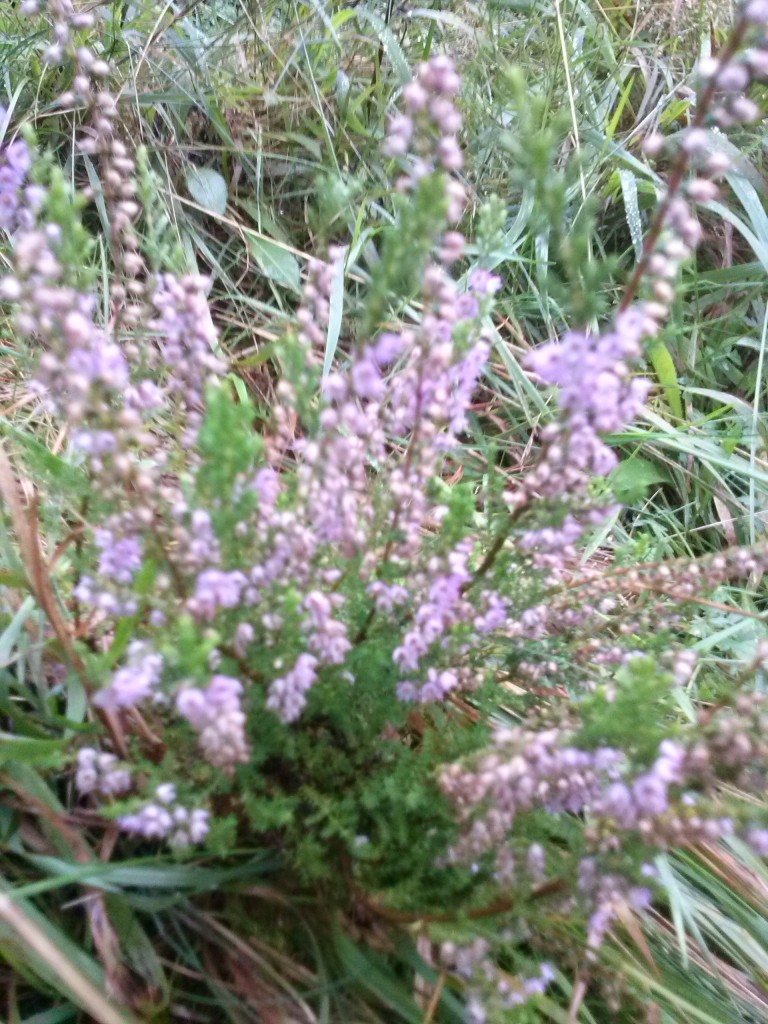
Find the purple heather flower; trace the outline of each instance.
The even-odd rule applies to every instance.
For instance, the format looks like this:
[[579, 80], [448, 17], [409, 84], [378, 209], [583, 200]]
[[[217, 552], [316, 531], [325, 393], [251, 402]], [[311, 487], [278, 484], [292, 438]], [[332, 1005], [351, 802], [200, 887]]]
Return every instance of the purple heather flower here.
[[600, 434], [621, 431], [637, 414], [647, 395], [649, 384], [648, 380], [628, 378], [627, 364], [639, 356], [641, 339], [645, 329], [645, 315], [641, 309], [631, 309], [617, 317], [614, 330], [594, 337], [570, 331], [560, 340], [537, 349], [529, 356], [529, 364], [542, 380], [559, 388], [559, 401], [564, 413], [568, 434], [564, 446], [553, 445], [548, 456], [554, 470], [541, 482], [549, 481], [541, 493], [551, 494], [568, 487], [574, 473], [591, 472], [597, 475], [606, 475], [616, 464], [615, 456], [600, 438]]
[[149, 380], [143, 380], [134, 385], [128, 386], [125, 391], [125, 401], [126, 407], [141, 412], [155, 410], [162, 407], [164, 398], [162, 390], [153, 382]]
[[99, 573], [118, 584], [125, 585], [131, 584], [136, 573], [141, 568], [142, 554], [142, 548], [140, 538], [133, 536], [116, 537], [113, 531], [108, 529], [96, 529], [93, 534], [97, 546], [101, 552], [99, 560]]
[[236, 764], [248, 761], [249, 752], [245, 732], [246, 717], [241, 706], [242, 685], [239, 680], [222, 675], [214, 675], [207, 689], [182, 688], [177, 695], [176, 702], [177, 710], [198, 733], [201, 752], [207, 761], [227, 772], [231, 772]]
[[128, 771], [119, 767], [118, 759], [112, 754], [102, 753], [92, 748], [85, 747], [78, 752], [77, 769], [75, 780], [76, 788], [81, 795], [97, 793], [103, 796], [112, 796], [124, 794], [131, 788], [131, 776]]
[[0, 147], [0, 229], [13, 233], [20, 227], [29, 228], [33, 227], [34, 209], [30, 208], [24, 193], [25, 178], [31, 165], [31, 155], [25, 142], [18, 140]]
[[245, 575], [238, 571], [223, 571], [216, 569], [209, 569], [204, 571], [197, 577], [194, 595], [187, 603], [190, 610], [196, 617], [209, 621], [213, 620], [220, 609], [233, 609], [240, 604], [242, 593], [248, 582]]
[[81, 391], [86, 396], [95, 384], [102, 384], [109, 390], [121, 391], [126, 387], [128, 380], [128, 367], [122, 351], [116, 344], [109, 342], [90, 324], [87, 329], [89, 333], [82, 339], [86, 343], [90, 342], [90, 348], [79, 347], [71, 349], [66, 361], [71, 377], [70, 387], [73, 392]]
[[212, 320], [207, 298], [209, 282], [196, 274], [180, 278], [168, 273], [161, 275], [152, 298], [157, 316], [149, 324], [156, 333], [161, 356], [169, 373], [167, 384], [169, 392], [175, 396], [188, 414], [188, 439], [193, 441], [200, 423], [204, 386], [208, 377], [221, 375], [226, 367], [215, 353], [218, 344], [217, 333]]
[[417, 79], [408, 83], [403, 90], [403, 96], [406, 107], [411, 113], [419, 113], [425, 108], [428, 100], [428, 94], [425, 88]]
[[367, 586], [367, 591], [373, 599], [377, 611], [388, 613], [398, 606], [402, 605], [408, 601], [410, 594], [407, 588], [399, 584], [390, 584], [377, 580]]
[[458, 317], [463, 320], [472, 320], [478, 316], [480, 308], [478, 300], [472, 293], [466, 293], [457, 297], [455, 308]]
[[182, 847], [203, 842], [209, 830], [209, 813], [203, 809], [189, 809], [175, 803], [176, 798], [175, 787], [171, 784], [163, 784], [157, 788], [155, 795], [158, 802], [149, 802], [136, 812], [119, 818], [118, 823], [123, 831], [146, 838], [167, 840], [172, 847]]
[[156, 797], [162, 804], [166, 805], [175, 802], [176, 798], [176, 788], [174, 784], [170, 783], [164, 783], [157, 787], [155, 793]]
[[763, 857], [768, 857], [768, 829], [754, 827], [749, 829], [746, 835], [746, 840], [758, 856]]
[[[346, 655], [352, 646], [347, 636], [346, 626], [339, 620], [333, 617], [334, 605], [339, 603], [321, 592], [314, 590], [307, 594], [302, 606], [307, 613], [305, 624], [309, 637], [308, 646], [322, 664], [343, 665]], [[339, 594], [332, 597], [338, 598]]]
[[280, 492], [281, 486], [279, 477], [276, 471], [270, 467], [263, 467], [256, 473], [252, 485], [253, 490], [258, 494], [260, 511], [262, 512], [268, 509], [272, 509], [275, 505]]
[[443, 236], [440, 251], [440, 259], [443, 264], [448, 265], [455, 262], [461, 258], [464, 253], [466, 242], [464, 237], [460, 232], [454, 231], [449, 231]]
[[469, 284], [470, 291], [479, 296], [486, 297], [493, 295], [501, 289], [502, 282], [500, 277], [485, 269], [477, 268], [470, 273]]
[[269, 687], [267, 707], [277, 713], [284, 723], [294, 722], [300, 715], [306, 703], [306, 693], [317, 680], [317, 671], [318, 659], [307, 653], [299, 655], [293, 668], [283, 677], [273, 680]]
[[163, 665], [163, 656], [153, 652], [139, 641], [133, 641], [128, 648], [128, 663], [115, 673], [109, 686], [95, 694], [94, 703], [98, 706], [109, 709], [134, 707], [147, 698], [155, 696], [155, 691], [160, 682]]
[[459, 686], [459, 675], [452, 669], [437, 669], [431, 666], [427, 671], [427, 682], [420, 684], [407, 681], [400, 682], [397, 687], [397, 695], [400, 700], [424, 703], [443, 700], [450, 692]]
[[473, 620], [474, 629], [480, 634], [484, 635], [499, 629], [508, 621], [508, 609], [506, 601], [495, 591], [482, 591], [480, 598], [481, 610]]
[[[510, 832], [519, 813], [541, 807], [551, 813], [563, 812], [580, 813], [597, 801], [604, 788], [615, 776], [624, 759], [619, 751], [603, 747], [599, 754], [564, 745], [559, 729], [535, 731], [514, 728], [496, 731], [494, 752], [486, 755], [477, 769], [455, 765], [445, 770], [440, 780], [443, 790], [459, 811], [459, 818], [468, 828], [453, 851], [462, 860], [473, 859], [490, 848], [503, 843]], [[488, 814], [477, 814], [477, 807], [489, 807]]]
[[401, 355], [405, 347], [406, 342], [402, 335], [390, 332], [385, 332], [380, 334], [373, 348], [373, 354], [376, 361], [379, 366], [386, 366], [390, 364]]
[[747, 0], [742, 9], [743, 16], [752, 23], [762, 26], [768, 25], [768, 0]]
[[613, 819], [620, 827], [625, 829], [635, 827], [637, 822], [637, 809], [630, 789], [624, 782], [613, 782], [607, 789], [601, 798], [596, 801], [593, 808], [595, 812], [606, 818]]
[[[448, 557], [448, 573], [436, 573], [431, 583], [426, 598], [416, 611], [412, 627], [404, 634], [402, 644], [393, 651], [393, 660], [398, 667], [409, 672], [417, 670], [420, 662], [435, 642], [457, 623], [469, 619], [474, 611], [463, 595], [462, 590], [471, 577], [467, 565], [473, 542], [462, 541]], [[433, 686], [429, 692], [436, 692]]]
[[244, 622], [239, 624], [235, 632], [233, 646], [238, 657], [245, 658], [248, 646], [254, 641], [255, 635], [254, 627], [249, 623]]
[[352, 363], [350, 374], [353, 388], [359, 398], [372, 400], [379, 400], [385, 395], [385, 384], [378, 369], [373, 360], [365, 353], [362, 358]]
[[[407, 114], [397, 114], [390, 118], [383, 148], [385, 155], [392, 157], [410, 157], [409, 172], [398, 181], [398, 188], [409, 191], [421, 178], [433, 171], [437, 161], [447, 171], [457, 170], [462, 165], [462, 154], [455, 137], [462, 125], [462, 119], [453, 102], [459, 83], [458, 76], [447, 58], [440, 57], [421, 64], [415, 80], [405, 87], [403, 97]], [[443, 68], [443, 63], [451, 66]]]
[[666, 783], [653, 772], [649, 772], [635, 780], [632, 787], [632, 793], [640, 816], [657, 816], [663, 814], [669, 806], [667, 787]]

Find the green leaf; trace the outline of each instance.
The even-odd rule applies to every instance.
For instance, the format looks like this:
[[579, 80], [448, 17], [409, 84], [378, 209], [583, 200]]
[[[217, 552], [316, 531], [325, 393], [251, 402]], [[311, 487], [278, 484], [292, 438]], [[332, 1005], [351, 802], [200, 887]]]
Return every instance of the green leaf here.
[[43, 444], [24, 431], [17, 428], [6, 419], [1, 424], [2, 431], [10, 436], [23, 447], [25, 461], [35, 475], [66, 491], [76, 494], [86, 494], [88, 490], [88, 480], [81, 470], [67, 462], [61, 457], [54, 454]]
[[66, 1024], [64, 1023], [70, 1021], [76, 1016], [77, 1010], [71, 1005], [69, 1006], [60, 1006], [56, 1007], [36, 1013], [24, 1019], [20, 1024]]
[[668, 472], [658, 464], [636, 456], [621, 463], [614, 471], [610, 478], [611, 487], [621, 504], [632, 505], [645, 497], [648, 491], [654, 484], [671, 482]]
[[21, 605], [11, 621], [0, 637], [0, 666], [5, 666], [10, 662], [25, 623], [36, 606], [36, 600], [29, 595]]
[[626, 216], [627, 223], [635, 250], [636, 256], [639, 260], [642, 252], [643, 242], [642, 221], [639, 208], [637, 183], [635, 175], [628, 168], [619, 168], [619, 175]]
[[11, 761], [17, 761], [27, 762], [40, 766], [58, 763], [65, 741], [37, 739], [12, 735], [5, 733], [0, 733], [0, 763]]
[[190, 195], [200, 206], [212, 213], [222, 215], [226, 211], [228, 200], [228, 190], [226, 181], [220, 173], [211, 168], [200, 168], [192, 166], [188, 169], [186, 177], [187, 187]]
[[300, 270], [297, 258], [284, 246], [263, 236], [250, 231], [246, 231], [249, 249], [263, 273], [271, 280], [280, 285], [296, 292], [300, 292]]
[[336, 927], [334, 938], [335, 949], [346, 971], [361, 985], [391, 1010], [397, 1019], [406, 1021], [410, 1024], [418, 1024], [424, 1018], [411, 998], [409, 990], [378, 961], [370, 951], [364, 952], [343, 933], [340, 929]]
[[336, 266], [331, 288], [329, 317], [323, 371], [323, 379], [327, 377], [330, 371], [338, 342], [341, 326], [344, 296], [344, 267], [341, 259]]
[[355, 9], [354, 16], [360, 21], [367, 21], [376, 33], [385, 51], [400, 84], [405, 86], [411, 79], [411, 73], [409, 64], [400, 44], [391, 29], [375, 11], [365, 7]]
[[674, 362], [668, 348], [663, 341], [656, 339], [648, 346], [648, 355], [660, 384], [663, 389], [665, 397], [676, 418], [680, 421], [684, 421], [684, 413], [680, 395], [680, 387]]
[[28, 902], [20, 899], [16, 893], [2, 881], [0, 888], [0, 948], [5, 956], [10, 956], [62, 995], [71, 999], [100, 1024], [138, 1024], [138, 1020], [126, 1010], [122, 1010], [105, 995], [106, 983], [104, 969], [46, 915]]

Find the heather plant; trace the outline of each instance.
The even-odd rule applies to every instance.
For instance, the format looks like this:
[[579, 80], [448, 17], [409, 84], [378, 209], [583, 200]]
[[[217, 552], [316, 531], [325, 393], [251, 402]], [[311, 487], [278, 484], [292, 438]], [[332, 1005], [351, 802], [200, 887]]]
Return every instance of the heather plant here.
[[[299, 306], [276, 350], [280, 375], [269, 405], [234, 385], [203, 276], [188, 272], [171, 224], [155, 201], [159, 182], [145, 152], [132, 153], [94, 19], [59, 1], [23, 8], [49, 38], [41, 59], [61, 84], [59, 103], [80, 113], [78, 147], [96, 176], [74, 191], [53, 158], [19, 137], [2, 148], [2, 219], [8, 264], [0, 294], [11, 314], [28, 390], [60, 435], [55, 459], [22, 447], [1, 458], [0, 481], [15, 543], [12, 586], [26, 585], [41, 611], [40, 642], [48, 673], [84, 697], [80, 723], [72, 700], [59, 706], [63, 736], [51, 768], [103, 855], [145, 858], [166, 849], [184, 866], [207, 857], [236, 863], [240, 847], [255, 845], [273, 858], [281, 889], [333, 919], [349, 919], [374, 946], [382, 924], [411, 930], [433, 974], [419, 997], [435, 1019], [499, 1022], [567, 999], [575, 1016], [590, 985], [610, 991], [606, 939], [614, 929], [648, 912], [660, 891], [659, 856], [734, 837], [762, 857], [768, 852], [768, 828], [757, 801], [768, 772], [765, 699], [756, 684], [766, 653], [761, 646], [751, 664], [705, 669], [715, 698], [697, 711], [685, 689], [699, 666], [686, 645], [698, 608], [723, 605], [718, 588], [732, 581], [748, 586], [768, 565], [764, 546], [737, 547], [703, 557], [642, 562], [626, 547], [591, 559], [586, 546], [620, 511], [611, 481], [620, 459], [612, 440], [641, 416], [653, 385], [642, 371], [644, 353], [669, 317], [679, 270], [701, 240], [696, 204], [713, 201], [727, 164], [713, 140], [758, 113], [745, 91], [768, 71], [768, 6], [747, 0], [719, 57], [700, 64], [695, 115], [675, 140], [649, 135], [645, 154], [662, 162], [665, 186], [616, 310], [603, 312], [585, 295], [571, 307], [583, 315], [527, 357], [529, 378], [557, 411], [530, 439], [534, 457], [510, 477], [491, 444], [481, 465], [464, 442], [483, 423], [478, 401], [492, 358], [494, 302], [503, 284], [493, 265], [501, 221], [497, 199], [483, 206], [468, 259], [458, 74], [448, 56], [434, 56], [415, 67], [381, 143], [392, 188], [392, 216], [356, 300], [355, 325], [335, 353], [326, 351], [342, 276], [355, 270], [346, 244], [309, 259]], [[583, 267], [590, 213], [586, 208], [563, 250], [563, 289], [595, 285], [606, 266]], [[153, 1003], [154, 992], [135, 988], [112, 949], [110, 994], [134, 1010]], [[557, 221], [574, 164], [540, 183], [542, 214]], [[24, 465], [69, 530], [62, 537], [21, 484]], [[109, 244], [99, 252], [85, 214], [97, 197], [110, 224]]]

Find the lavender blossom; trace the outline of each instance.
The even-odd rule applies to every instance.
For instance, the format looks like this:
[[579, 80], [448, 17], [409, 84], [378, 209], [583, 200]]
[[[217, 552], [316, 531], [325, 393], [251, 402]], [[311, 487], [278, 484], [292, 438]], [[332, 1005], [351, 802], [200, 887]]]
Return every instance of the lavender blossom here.
[[167, 386], [169, 393], [174, 395], [187, 417], [187, 429], [184, 439], [185, 445], [192, 445], [202, 420], [203, 392], [206, 381], [223, 373], [226, 364], [216, 355], [218, 341], [207, 300], [208, 280], [195, 274], [180, 278], [167, 273], [161, 276], [151, 297], [156, 314], [149, 327], [156, 332], [159, 351], [164, 364], [169, 371]]
[[[25, 141], [16, 140], [4, 145], [0, 145], [0, 229], [12, 234], [20, 228], [30, 229], [34, 224], [35, 215], [40, 206], [38, 193], [31, 187], [25, 188], [26, 177], [31, 165], [31, 155]], [[4, 109], [0, 107], [0, 120], [5, 116]]]
[[472, 606], [463, 598], [463, 588], [471, 577], [468, 568], [468, 560], [473, 545], [471, 541], [460, 543], [448, 558], [447, 572], [440, 573], [438, 565], [429, 586], [426, 598], [415, 613], [412, 627], [405, 633], [402, 643], [393, 653], [393, 660], [398, 667], [411, 672], [417, 669], [421, 660], [444, 634], [459, 622], [468, 620], [472, 615]]
[[295, 721], [300, 715], [306, 703], [306, 692], [317, 682], [317, 671], [318, 659], [310, 654], [300, 654], [293, 668], [284, 676], [276, 679], [270, 684], [267, 702], [268, 709], [276, 712], [283, 722], [288, 723]]
[[211, 622], [220, 609], [231, 610], [239, 605], [242, 593], [248, 582], [247, 577], [240, 571], [225, 571], [209, 569], [202, 572], [196, 580], [194, 596], [187, 602], [187, 606], [194, 616]]
[[78, 791], [82, 796], [93, 793], [108, 797], [124, 794], [131, 788], [132, 782], [130, 772], [119, 767], [118, 759], [114, 755], [100, 752], [92, 748], [80, 748], [78, 754], [75, 784]]
[[[400, 191], [409, 191], [424, 177], [439, 167], [450, 173], [459, 170], [463, 164], [463, 156], [456, 137], [462, 125], [462, 119], [454, 103], [460, 80], [449, 58], [440, 55], [420, 65], [415, 78], [403, 91], [404, 113], [399, 113], [390, 118], [384, 149], [385, 155], [406, 161], [409, 169], [398, 181]], [[449, 220], [455, 221], [459, 219], [465, 199], [463, 187], [456, 181], [451, 181], [453, 209], [449, 209]], [[455, 249], [449, 244], [446, 254], [446, 262], [451, 263], [455, 257]]]
[[129, 645], [127, 664], [115, 673], [108, 687], [99, 691], [94, 698], [94, 704], [105, 709], [114, 709], [134, 707], [148, 698], [157, 696], [157, 688], [160, 682], [163, 665], [163, 656], [153, 652], [141, 641], [134, 641]]
[[632, 310], [617, 317], [615, 330], [593, 337], [570, 331], [558, 342], [549, 344], [533, 352], [529, 359], [531, 367], [542, 380], [559, 388], [559, 403], [564, 412], [568, 433], [567, 444], [569, 461], [578, 467], [600, 476], [606, 475], [617, 463], [612, 451], [599, 439], [601, 434], [619, 432], [634, 419], [645, 400], [649, 387], [648, 380], [629, 378], [628, 364], [637, 359], [641, 353], [640, 341], [643, 333], [643, 316], [640, 310]]
[[343, 598], [337, 594], [329, 596], [316, 590], [310, 592], [304, 600], [303, 607], [307, 613], [305, 627], [309, 633], [308, 647], [322, 664], [342, 665], [352, 646], [348, 638], [346, 627], [339, 619], [333, 617], [333, 610], [343, 605]]
[[237, 763], [247, 762], [249, 753], [245, 730], [246, 717], [241, 706], [242, 685], [239, 680], [222, 675], [214, 675], [207, 689], [183, 688], [177, 693], [176, 706], [178, 711], [198, 733], [200, 749], [206, 761], [230, 774]]
[[155, 801], [147, 803], [137, 811], [119, 818], [117, 823], [124, 832], [150, 839], [167, 840], [171, 847], [181, 848], [204, 841], [209, 829], [209, 813], [203, 809], [189, 809], [177, 803], [175, 785], [166, 783], [158, 787], [155, 792]]

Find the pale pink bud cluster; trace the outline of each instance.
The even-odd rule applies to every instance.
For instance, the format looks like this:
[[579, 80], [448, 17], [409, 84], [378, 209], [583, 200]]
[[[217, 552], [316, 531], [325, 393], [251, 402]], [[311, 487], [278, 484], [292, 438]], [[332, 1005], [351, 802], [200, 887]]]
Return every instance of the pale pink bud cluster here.
[[245, 731], [246, 717], [241, 705], [242, 685], [239, 680], [222, 675], [214, 675], [206, 690], [186, 686], [180, 690], [176, 699], [177, 710], [190, 724], [197, 733], [200, 750], [206, 761], [230, 774], [237, 763], [247, 763], [249, 752]]
[[644, 315], [644, 334], [651, 336], [656, 335], [668, 317], [675, 292], [673, 284], [681, 264], [689, 258], [701, 240], [702, 230], [689, 202], [678, 194], [668, 202], [663, 228], [654, 251], [648, 261], [647, 276], [651, 285], [652, 297], [640, 306]]
[[[32, 158], [28, 146], [23, 140], [18, 139], [0, 146], [0, 229], [12, 233], [19, 228], [31, 229], [34, 225], [36, 213], [39, 209], [44, 195], [43, 190], [37, 186], [26, 184], [27, 174], [31, 166]], [[5, 116], [5, 109], [0, 106], [0, 120]]]
[[218, 335], [212, 319], [207, 297], [210, 286], [209, 280], [201, 275], [186, 275], [180, 278], [170, 273], [160, 274], [151, 297], [154, 314], [148, 326], [154, 332], [162, 364], [168, 373], [166, 388], [186, 417], [187, 425], [182, 440], [189, 459], [203, 416], [204, 392], [206, 383], [219, 377], [225, 372], [226, 364], [218, 354]]
[[124, 794], [131, 788], [132, 782], [130, 772], [120, 767], [115, 755], [102, 752], [90, 747], [80, 748], [78, 754], [75, 781], [76, 788], [81, 795], [96, 794], [107, 797]]
[[[726, 47], [724, 57], [713, 56], [702, 59], [697, 65], [696, 73], [700, 86], [699, 107], [691, 125], [673, 142], [656, 132], [646, 138], [643, 148], [647, 156], [654, 157], [670, 149], [678, 150], [678, 171], [672, 174], [672, 195], [662, 205], [664, 219], [657, 243], [645, 269], [650, 280], [653, 294], [644, 307], [646, 318], [645, 329], [648, 336], [656, 334], [668, 316], [674, 293], [673, 284], [680, 264], [689, 257], [700, 241], [702, 232], [690, 204], [706, 204], [717, 200], [719, 193], [716, 183], [730, 168], [731, 160], [719, 142], [721, 129], [756, 120], [759, 116], [759, 106], [745, 94], [753, 80], [768, 78], [768, 33], [758, 0], [741, 5], [737, 27], [742, 43], [732, 51]], [[681, 181], [685, 166], [693, 168], [696, 174], [685, 182]], [[675, 194], [681, 186], [687, 198]], [[717, 128], [707, 128], [708, 123], [714, 122]]]
[[310, 348], [322, 348], [325, 343], [330, 313], [330, 302], [333, 285], [337, 275], [343, 272], [341, 263], [345, 250], [335, 247], [331, 247], [328, 263], [316, 258], [310, 258], [307, 267], [307, 280], [303, 289], [301, 305], [295, 314], [299, 329], [298, 335], [300, 340]]
[[108, 687], [99, 691], [94, 698], [94, 705], [108, 709], [131, 708], [150, 698], [156, 698], [163, 667], [162, 655], [155, 653], [140, 641], [133, 641], [128, 648], [128, 656], [126, 665], [115, 673]]
[[[404, 112], [396, 114], [390, 119], [384, 150], [386, 155], [398, 158], [410, 157], [407, 172], [396, 182], [399, 191], [410, 191], [418, 181], [434, 171], [438, 166], [450, 173], [460, 171], [464, 158], [456, 136], [462, 127], [462, 119], [454, 101], [460, 86], [460, 79], [449, 57], [439, 56], [420, 64], [415, 78], [403, 90]], [[460, 219], [466, 200], [465, 190], [457, 180], [451, 179], [447, 184], [448, 208], [448, 220], [453, 223]], [[457, 242], [453, 237], [446, 242], [445, 262], [451, 262], [456, 258]]]
[[155, 800], [146, 804], [136, 812], [120, 817], [117, 822], [124, 832], [148, 839], [166, 840], [171, 847], [181, 848], [202, 842], [209, 831], [209, 812], [203, 809], [190, 809], [179, 804], [176, 795], [176, 787], [170, 783], [163, 783], [155, 791]]
[[714, 55], [701, 60], [697, 66], [698, 77], [703, 88], [712, 94], [715, 103], [711, 112], [712, 119], [721, 127], [726, 128], [739, 123], [748, 123], [758, 119], [760, 112], [758, 105], [745, 94], [753, 81], [768, 77], [768, 6], [760, 0], [749, 0], [741, 5], [738, 18], [744, 26], [747, 46], [742, 46], [724, 59]]
[[118, 104], [104, 83], [112, 71], [109, 63], [95, 54], [89, 47], [78, 42], [78, 33], [95, 25], [93, 14], [76, 10], [71, 0], [26, 0], [21, 10], [29, 16], [46, 12], [51, 23], [52, 41], [42, 56], [45, 62], [54, 65], [63, 64], [68, 58], [74, 65], [75, 72], [70, 90], [58, 97], [61, 105], [85, 104], [89, 115], [79, 143], [81, 152], [101, 157], [100, 177], [104, 197], [109, 214], [113, 261], [123, 277], [123, 282], [111, 285], [111, 296], [115, 301], [130, 300], [134, 303], [121, 310], [121, 318], [126, 322], [137, 322], [141, 315], [140, 301], [144, 287], [142, 280], [145, 268], [134, 223], [141, 209], [136, 199], [135, 164], [126, 146], [117, 137]]

